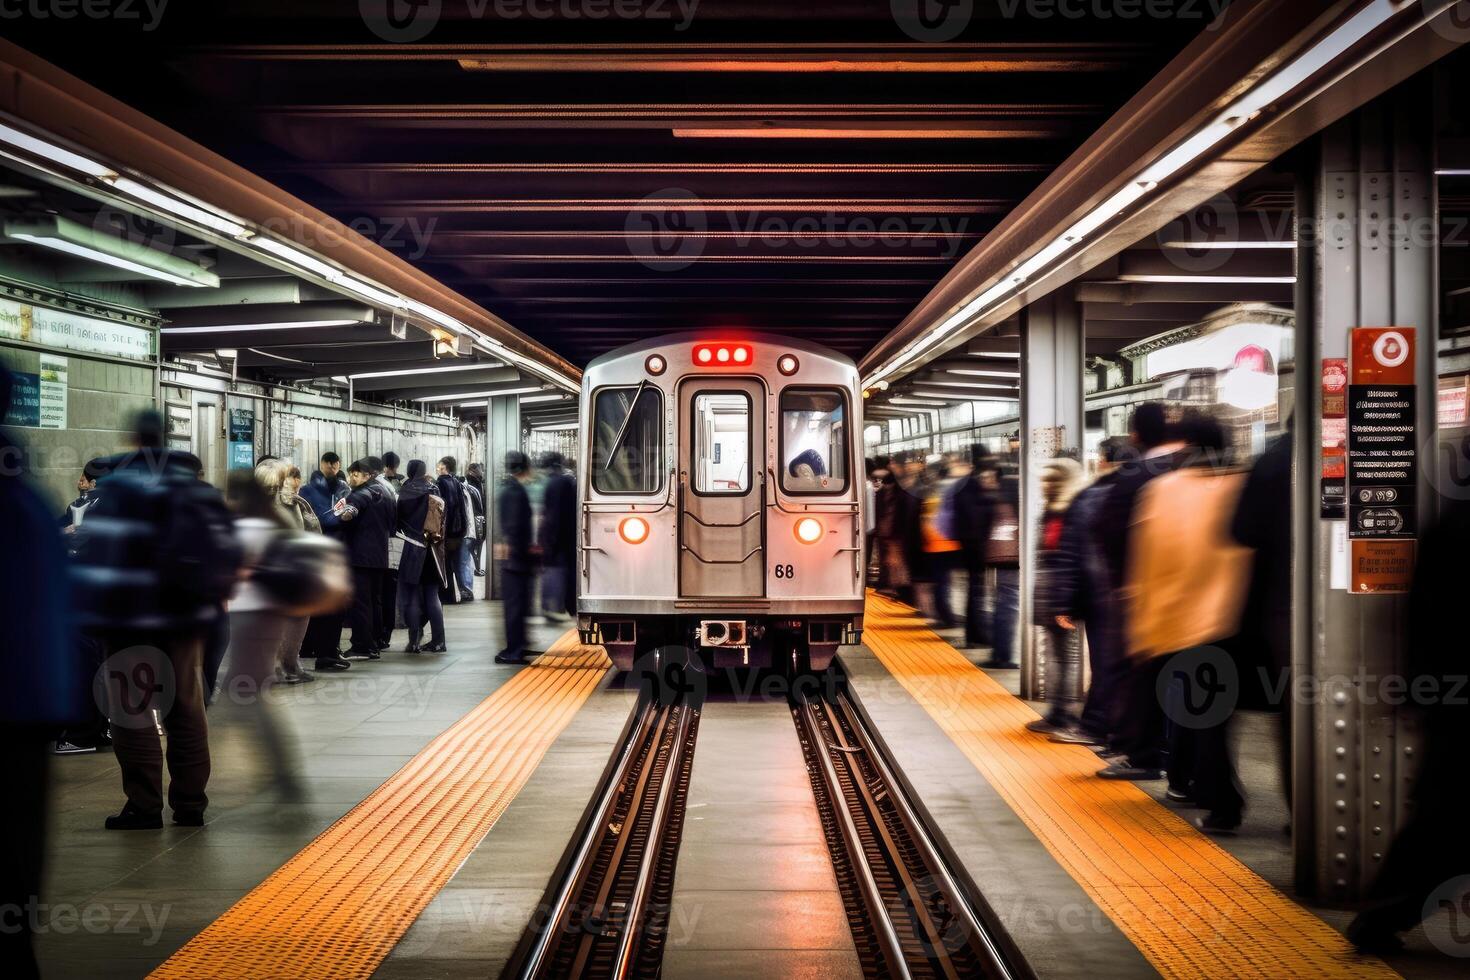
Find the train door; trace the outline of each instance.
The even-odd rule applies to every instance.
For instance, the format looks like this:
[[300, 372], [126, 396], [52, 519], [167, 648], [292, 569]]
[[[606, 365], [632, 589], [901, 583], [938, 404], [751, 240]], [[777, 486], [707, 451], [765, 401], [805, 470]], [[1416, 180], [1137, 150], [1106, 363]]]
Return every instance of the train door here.
[[681, 596], [691, 598], [748, 598], [765, 596], [765, 553], [764, 462], [766, 458], [765, 391], [757, 379], [701, 377], [687, 380], [680, 388], [681, 426], [679, 437], [680, 480], [679, 583]]

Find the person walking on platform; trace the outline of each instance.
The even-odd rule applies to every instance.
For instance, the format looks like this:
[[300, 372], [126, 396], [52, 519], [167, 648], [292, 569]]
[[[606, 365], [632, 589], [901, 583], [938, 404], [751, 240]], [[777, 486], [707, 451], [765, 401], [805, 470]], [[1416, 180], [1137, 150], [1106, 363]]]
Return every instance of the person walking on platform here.
[[[300, 488], [299, 495], [312, 509], [324, 534], [338, 541], [343, 540], [344, 532], [337, 505], [350, 491], [340, 476], [340, 459], [335, 452], [326, 452], [321, 457], [318, 470], [312, 476], [309, 482]], [[339, 644], [345, 613], [338, 612], [311, 617], [300, 653], [301, 659], [313, 659], [318, 672], [338, 672], [348, 670], [351, 664], [342, 656]]]
[[961, 477], [950, 472], [947, 458], [933, 460], [928, 466], [928, 475], [921, 501], [921, 520], [922, 548], [929, 571], [928, 606], [932, 619], [940, 629], [952, 629], [956, 624], [950, 596], [952, 576], [962, 546], [957, 539], [953, 494]]
[[462, 595], [458, 579], [458, 571], [462, 550], [472, 517], [467, 511], [464, 503], [465, 495], [460, 481], [456, 475], [457, 461], [453, 456], [447, 456], [438, 461], [436, 482], [445, 506], [445, 549], [447, 581], [441, 595], [441, 603], [454, 604], [462, 601]]
[[524, 486], [532, 477], [528, 458], [522, 451], [510, 450], [505, 457], [506, 479], [499, 490], [496, 506], [502, 540], [497, 546], [497, 557], [501, 562], [501, 583], [506, 641], [506, 647], [494, 658], [498, 664], [524, 664], [527, 651], [527, 634], [526, 627], [534, 568], [532, 552], [532, 515], [529, 497]]
[[382, 656], [378, 641], [381, 634], [381, 599], [382, 581], [388, 566], [388, 541], [397, 524], [396, 508], [385, 489], [373, 482], [369, 464], [363, 459], [350, 464], [347, 481], [352, 488], [342, 507], [343, 536], [352, 569], [354, 594], [348, 621], [351, 631], [351, 643], [346, 656], [377, 661]]
[[564, 458], [558, 452], [548, 452], [542, 461], [546, 476], [539, 541], [543, 566], [543, 610], [553, 619], [576, 616], [577, 498], [576, 480], [565, 471]]
[[1016, 654], [1020, 600], [1020, 551], [1019, 547], [1020, 513], [1019, 495], [1016, 479], [1003, 479], [998, 468], [990, 467], [981, 471], [981, 486], [993, 500], [989, 536], [985, 546], [985, 568], [994, 574], [995, 590], [992, 609], [984, 633], [989, 637], [992, 647], [991, 658], [981, 665], [991, 669], [1015, 669], [1018, 665]]
[[467, 482], [477, 496], [479, 503], [475, 519], [476, 535], [472, 551], [474, 577], [483, 577], [485, 573], [483, 565], [483, 553], [487, 537], [486, 528], [487, 518], [485, 508], [488, 503], [487, 489], [483, 465], [479, 463], [471, 463], [467, 470]]
[[106, 639], [109, 715], [115, 753], [128, 803], [105, 823], [109, 830], [156, 829], [162, 827], [164, 757], [155, 717], [167, 733], [168, 800], [176, 825], [202, 826], [210, 768], [202, 663], [204, 639], [235, 585], [241, 557], [230, 514], [219, 492], [199, 479], [197, 458], [165, 449], [163, 419], [151, 410], [137, 417], [133, 450], [103, 462], [110, 475], [102, 482], [100, 499], [87, 515], [84, 538], [73, 572], [83, 624]]
[[994, 493], [984, 487], [983, 473], [995, 468], [995, 463], [985, 445], [977, 443], [971, 447], [971, 471], [962, 477], [952, 492], [954, 535], [960, 547], [958, 561], [966, 572], [967, 598], [965, 616], [965, 646], [970, 647], [990, 646], [991, 641], [985, 627], [985, 554], [994, 515]]
[[[0, 563], [0, 614], [7, 630], [0, 654], [5, 683], [0, 686], [0, 736], [5, 744], [8, 800], [0, 811], [0, 908], [8, 911], [0, 930], [0, 974], [13, 980], [31, 980], [40, 976], [32, 945], [36, 910], [44, 882], [50, 753], [57, 731], [90, 715], [87, 693], [92, 674], [73, 629], [70, 585], [67, 574], [66, 553], [52, 513], [26, 482], [23, 451], [0, 428], [0, 458], [20, 460], [20, 464], [0, 468], [0, 553], [12, 559]], [[0, 407], [9, 405], [13, 381], [8, 371], [0, 365]]]
[[[1229, 751], [1228, 726], [1234, 707], [1239, 690], [1217, 691], [1221, 660], [1230, 657], [1218, 645], [1233, 638], [1239, 629], [1252, 555], [1230, 537], [1230, 528], [1246, 477], [1224, 465], [1225, 433], [1218, 421], [1192, 412], [1178, 425], [1191, 450], [1183, 464], [1147, 483], [1133, 511], [1133, 539], [1129, 546], [1127, 646], [1132, 663], [1126, 724], [1119, 743], [1127, 758], [1098, 772], [1103, 779], [1158, 779], [1167, 763], [1173, 800], [1192, 799], [1210, 812], [1197, 823], [1208, 831], [1233, 832], [1240, 823], [1244, 802]], [[1168, 731], [1168, 755], [1159, 752], [1159, 733]]]
[[388, 566], [383, 575], [378, 599], [379, 605], [379, 633], [377, 646], [383, 651], [392, 645], [392, 634], [398, 624], [397, 575], [404, 543], [394, 532], [396, 525], [396, 503], [399, 485], [389, 480], [385, 472], [387, 455], [397, 456], [390, 453], [381, 458], [369, 456], [366, 460], [372, 472], [373, 482], [383, 490], [393, 509], [389, 540]]
[[[447, 579], [443, 540], [444, 502], [437, 485], [427, 477], [427, 467], [423, 460], [411, 460], [397, 500], [397, 532], [403, 543], [403, 554], [398, 573], [399, 603], [409, 634], [407, 653], [442, 653], [447, 651], [440, 591]], [[431, 626], [430, 644], [426, 647], [421, 646], [425, 621]]]
[[[460, 551], [456, 574], [460, 600], [465, 602], [474, 601], [474, 567], [475, 555], [481, 545], [480, 538], [484, 535], [485, 514], [483, 497], [471, 479], [467, 478], [459, 481], [466, 513], [466, 532]], [[470, 464], [472, 469], [477, 464]]]
[[1032, 622], [1041, 629], [1044, 640], [1044, 689], [1049, 708], [1046, 716], [1027, 725], [1028, 730], [1049, 734], [1072, 732], [1078, 722], [1073, 708], [1080, 699], [1080, 639], [1077, 625], [1080, 618], [1077, 583], [1081, 572], [1083, 530], [1071, 506], [1081, 483], [1081, 467], [1071, 458], [1059, 457], [1044, 463], [1039, 479], [1043, 510], [1036, 543], [1036, 580]]

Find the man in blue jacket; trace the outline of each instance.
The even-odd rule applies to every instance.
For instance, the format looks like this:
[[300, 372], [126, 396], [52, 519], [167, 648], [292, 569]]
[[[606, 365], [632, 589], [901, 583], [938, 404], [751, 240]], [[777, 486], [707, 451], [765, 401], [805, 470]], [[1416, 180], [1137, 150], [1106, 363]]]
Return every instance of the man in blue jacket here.
[[[342, 522], [335, 504], [347, 496], [349, 489], [341, 477], [341, 462], [338, 454], [328, 451], [321, 456], [318, 470], [297, 494], [310, 505], [321, 524], [323, 532], [329, 536], [341, 540], [343, 536]], [[300, 653], [302, 659], [314, 658], [318, 671], [343, 671], [349, 669], [350, 663], [343, 657], [339, 647], [340, 637], [346, 611], [311, 618]]]

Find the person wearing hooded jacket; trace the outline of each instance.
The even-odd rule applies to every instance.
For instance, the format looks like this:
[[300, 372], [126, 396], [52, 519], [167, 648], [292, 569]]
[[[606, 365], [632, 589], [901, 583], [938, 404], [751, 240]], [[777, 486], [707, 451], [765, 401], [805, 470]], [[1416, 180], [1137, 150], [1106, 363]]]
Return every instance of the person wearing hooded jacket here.
[[[399, 605], [409, 632], [408, 653], [446, 653], [443, 613], [439, 591], [447, 582], [443, 536], [444, 504], [438, 485], [427, 477], [427, 466], [423, 460], [411, 460], [408, 465], [407, 478], [400, 487], [397, 499], [397, 533], [403, 542], [403, 552], [399, 567], [398, 584]], [[432, 630], [428, 647], [422, 646], [422, 634], [426, 621]]]

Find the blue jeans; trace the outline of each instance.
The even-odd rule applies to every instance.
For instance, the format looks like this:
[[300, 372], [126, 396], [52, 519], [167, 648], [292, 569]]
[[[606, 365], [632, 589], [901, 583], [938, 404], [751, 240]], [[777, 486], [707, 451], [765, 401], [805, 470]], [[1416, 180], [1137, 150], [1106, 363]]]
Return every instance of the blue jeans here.
[[443, 613], [437, 583], [431, 581], [424, 583], [410, 583], [400, 578], [398, 590], [398, 599], [409, 634], [410, 643], [421, 643], [423, 629], [426, 619], [431, 628], [431, 643], [443, 643], [445, 636]]
[[456, 574], [461, 592], [473, 592], [474, 568], [474, 559], [473, 550], [476, 543], [475, 539], [466, 538], [458, 552], [458, 566], [456, 570]]
[[999, 665], [1013, 666], [1017, 664], [1016, 656], [1017, 624], [1019, 613], [1020, 573], [1018, 567], [996, 567], [996, 592], [994, 598], [994, 606], [989, 633], [993, 645], [992, 660]]

